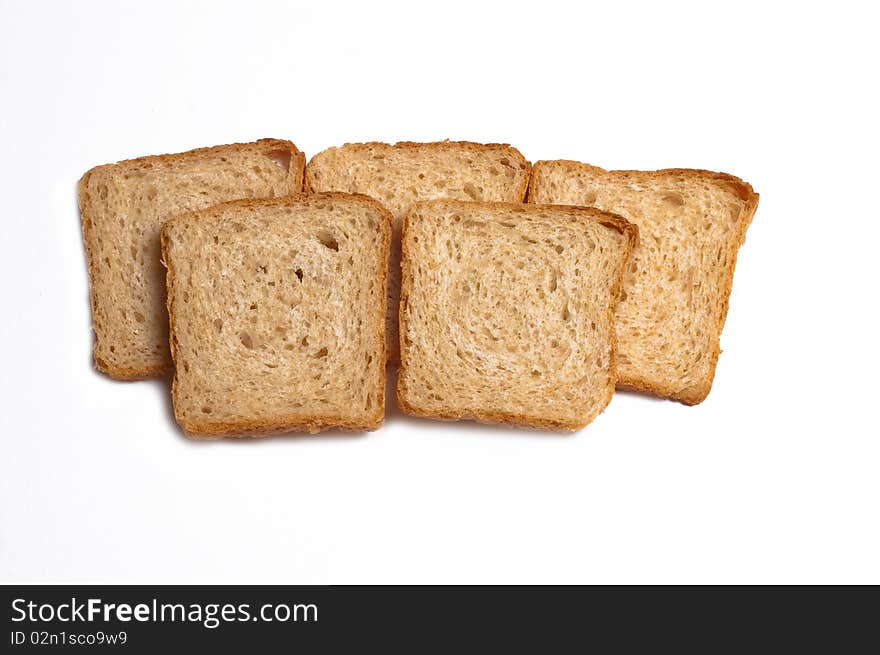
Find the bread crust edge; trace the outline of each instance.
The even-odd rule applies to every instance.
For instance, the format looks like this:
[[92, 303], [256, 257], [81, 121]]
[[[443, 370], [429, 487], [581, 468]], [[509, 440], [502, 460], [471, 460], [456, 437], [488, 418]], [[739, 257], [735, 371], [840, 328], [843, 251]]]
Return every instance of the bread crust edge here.
[[550, 208], [568, 213], [585, 215], [591, 220], [623, 234], [627, 239], [620, 265], [609, 295], [607, 314], [611, 330], [611, 344], [608, 375], [609, 381], [605, 393], [596, 410], [576, 421], [550, 419], [540, 415], [485, 411], [426, 410], [408, 401], [405, 374], [409, 364], [409, 348], [406, 344], [405, 339], [411, 275], [410, 259], [407, 252], [407, 233], [409, 226], [410, 215], [422, 205], [476, 205], [495, 208], [518, 208], [527, 206], [517, 203], [477, 202], [437, 199], [413, 204], [402, 219], [401, 300], [399, 309], [400, 341], [400, 372], [397, 383], [396, 396], [398, 406], [406, 415], [444, 421], [473, 420], [481, 423], [498, 424], [572, 432], [582, 429], [591, 423], [605, 410], [612, 399], [617, 381], [617, 341], [615, 315], [615, 308], [619, 298], [623, 280], [632, 251], [638, 240], [638, 227], [621, 216], [594, 208], [569, 205], [540, 205], [533, 203], [529, 206], [535, 208]]
[[123, 165], [139, 165], [144, 163], [165, 162], [172, 162], [181, 158], [213, 151], [229, 149], [236, 150], [260, 144], [289, 150], [292, 154], [288, 174], [288, 180], [295, 193], [302, 193], [305, 174], [305, 154], [297, 148], [295, 144], [288, 140], [271, 138], [263, 138], [255, 141], [203, 147], [177, 153], [144, 156], [96, 166], [86, 171], [77, 183], [77, 198], [86, 259], [91, 314], [92, 350], [93, 367], [99, 372], [119, 381], [133, 381], [161, 377], [169, 372], [173, 366], [170, 356], [160, 363], [124, 366], [110, 364], [99, 356], [100, 340], [95, 327], [94, 318], [97, 312], [98, 299], [95, 290], [95, 283], [97, 263], [92, 251], [93, 231], [91, 208], [86, 201], [86, 189], [89, 179], [95, 172]]
[[304, 192], [309, 193], [315, 193], [313, 183], [310, 178], [310, 168], [316, 159], [330, 151], [346, 148], [356, 151], [365, 150], [378, 147], [382, 148], [415, 150], [420, 149], [426, 149], [447, 150], [455, 148], [481, 152], [485, 149], [505, 149], [523, 164], [524, 179], [518, 194], [521, 201], [525, 202], [526, 195], [528, 190], [532, 172], [532, 165], [517, 148], [509, 144], [497, 143], [481, 143], [470, 141], [463, 141], [441, 140], [443, 141], [422, 142], [402, 141], [392, 144], [378, 141], [364, 142], [352, 142], [324, 149], [311, 157], [305, 168]]
[[164, 222], [160, 236], [162, 263], [166, 267], [167, 305], [169, 320], [169, 338], [172, 360], [175, 364], [171, 392], [175, 420], [187, 436], [194, 439], [217, 439], [227, 437], [260, 437], [286, 433], [315, 433], [335, 429], [356, 432], [377, 430], [384, 422], [386, 401], [385, 394], [386, 382], [385, 351], [385, 296], [381, 294], [382, 309], [377, 331], [380, 347], [377, 370], [377, 405], [374, 412], [362, 420], [338, 419], [315, 415], [291, 415], [270, 419], [259, 419], [235, 421], [193, 421], [178, 411], [177, 395], [178, 391], [176, 326], [174, 309], [175, 301], [175, 270], [169, 254], [170, 232], [177, 222], [197, 220], [210, 213], [236, 207], [282, 206], [297, 203], [335, 199], [355, 200], [368, 203], [379, 211], [379, 215], [384, 219], [381, 224], [383, 235], [382, 256], [386, 265], [380, 266], [381, 284], [383, 288], [387, 285], [387, 265], [390, 247], [392, 215], [381, 203], [366, 195], [335, 192], [315, 194], [297, 194], [283, 198], [265, 199], [242, 199], [220, 204], [201, 210], [177, 215]]
[[709, 369], [705, 378], [695, 385], [683, 388], [666, 385], [659, 381], [636, 376], [619, 379], [617, 389], [644, 393], [676, 401], [689, 406], [697, 405], [707, 398], [711, 390], [721, 350], [720, 339], [729, 309], [729, 302], [739, 249], [745, 241], [746, 233], [756, 212], [760, 196], [748, 182], [730, 174], [699, 169], [674, 168], [649, 171], [627, 170], [609, 170], [574, 160], [539, 160], [532, 165], [527, 201], [532, 205], [540, 171], [549, 163], [557, 163], [583, 169], [589, 169], [601, 173], [638, 173], [656, 179], [669, 174], [686, 174], [723, 182], [735, 188], [737, 194], [744, 203], [735, 240], [731, 239], [728, 245], [728, 252], [730, 264], [722, 282], [723, 296], [720, 317], [714, 325], [713, 349], [710, 353]]

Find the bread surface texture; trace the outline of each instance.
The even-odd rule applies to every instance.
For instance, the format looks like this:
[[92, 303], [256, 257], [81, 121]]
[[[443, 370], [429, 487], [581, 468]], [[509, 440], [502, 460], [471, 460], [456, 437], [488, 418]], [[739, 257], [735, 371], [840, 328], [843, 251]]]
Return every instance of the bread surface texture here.
[[400, 309], [401, 361], [397, 392], [399, 405], [407, 414], [442, 419], [471, 419], [569, 431], [579, 429], [593, 420], [609, 403], [616, 383], [614, 312], [621, 280], [636, 237], [636, 228], [617, 216], [590, 208], [448, 201], [434, 201], [415, 204], [405, 217], [403, 229], [402, 292]]
[[385, 288], [391, 217], [388, 211], [370, 198], [343, 194], [322, 194], [281, 199], [231, 202], [169, 219], [162, 231], [162, 248], [167, 270], [168, 306], [175, 371], [172, 392], [175, 418], [187, 434], [194, 437], [253, 436], [285, 432], [315, 432], [327, 429], [372, 430], [382, 423], [384, 414], [385, 356], [384, 336]]
[[306, 167], [306, 192], [337, 191], [367, 194], [383, 203], [395, 216], [388, 290], [388, 345], [389, 359], [396, 362], [399, 358], [397, 315], [400, 286], [400, 226], [403, 215], [414, 202], [436, 199], [451, 199], [479, 201], [524, 202], [527, 190], [531, 165], [518, 150], [506, 144], [483, 144], [468, 142], [443, 141], [426, 143], [403, 142], [392, 145], [383, 143], [354, 143], [327, 149], [314, 156]]
[[536, 162], [530, 183], [529, 202], [586, 205], [619, 214], [639, 227], [639, 241], [624, 279], [623, 292], [616, 311], [618, 353], [619, 387], [651, 393], [692, 405], [703, 401], [711, 389], [720, 349], [720, 336], [726, 316], [737, 254], [758, 204], [758, 195], [748, 183], [727, 174], [687, 169], [671, 169], [654, 171], [609, 171], [582, 163], [558, 160]]
[[264, 139], [256, 142], [204, 148], [176, 154], [144, 157], [96, 167], [87, 172], [79, 182], [78, 192], [83, 234], [89, 270], [94, 339], [93, 358], [97, 369], [119, 379], [138, 379], [162, 374], [170, 368], [171, 361], [168, 343], [168, 319], [165, 307], [165, 272], [160, 262], [159, 236], [163, 222], [172, 215], [236, 199], [281, 197], [302, 191], [305, 156], [288, 140]]

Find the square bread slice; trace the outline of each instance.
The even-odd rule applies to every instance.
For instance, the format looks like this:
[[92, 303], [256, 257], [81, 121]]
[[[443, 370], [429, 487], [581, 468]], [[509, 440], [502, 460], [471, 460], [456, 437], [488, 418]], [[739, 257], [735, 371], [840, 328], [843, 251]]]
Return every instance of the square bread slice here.
[[400, 406], [407, 414], [449, 420], [464, 418], [574, 431], [590, 423], [609, 403], [616, 384], [614, 310], [623, 274], [638, 231], [621, 217], [590, 208], [448, 201], [432, 201], [414, 205], [404, 219], [400, 322], [402, 351], [397, 393]]
[[639, 227], [639, 241], [624, 281], [623, 292], [617, 311], [619, 387], [651, 393], [692, 405], [703, 401], [710, 391], [720, 350], [720, 336], [726, 316], [737, 254], [760, 198], [749, 184], [733, 176], [701, 170], [673, 169], [654, 171], [610, 171], [573, 161], [542, 161], [535, 164], [530, 184], [529, 202], [585, 205], [620, 214]]
[[169, 369], [171, 362], [168, 344], [168, 319], [165, 308], [165, 274], [159, 260], [159, 235], [163, 222], [172, 215], [236, 199], [281, 197], [302, 191], [305, 157], [290, 141], [264, 139], [256, 142], [199, 149], [172, 155], [150, 156], [92, 168], [81, 178], [78, 189], [83, 234], [89, 269], [94, 340], [93, 355], [95, 368], [117, 379], [138, 379], [159, 375]]
[[391, 216], [381, 205], [368, 197], [343, 194], [323, 194], [272, 200], [236, 201], [170, 219], [161, 231], [162, 249], [167, 271], [168, 305], [175, 370], [172, 393], [175, 418], [188, 435], [206, 437], [257, 435], [293, 431], [317, 432], [324, 429], [373, 430], [382, 423], [384, 414], [385, 371], [384, 325], [386, 276]]
[[390, 209], [395, 218], [391, 254], [388, 293], [387, 339], [389, 361], [399, 362], [398, 312], [400, 285], [400, 220], [413, 202], [442, 198], [479, 201], [524, 202], [528, 185], [530, 165], [520, 152], [509, 145], [445, 141], [428, 143], [401, 142], [393, 145], [382, 143], [356, 143], [327, 149], [314, 156], [306, 166], [305, 183], [306, 192], [336, 191], [367, 194], [377, 199]]

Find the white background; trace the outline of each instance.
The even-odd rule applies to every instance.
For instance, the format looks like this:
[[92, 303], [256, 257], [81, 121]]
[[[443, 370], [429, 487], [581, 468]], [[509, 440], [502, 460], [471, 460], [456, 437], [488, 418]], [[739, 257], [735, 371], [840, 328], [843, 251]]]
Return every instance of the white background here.
[[[322, 3], [304, 7], [252, 2], [0, 2], [0, 134], [2, 318], [0, 322], [0, 582], [329, 583], [399, 582], [774, 583], [880, 583], [880, 445], [876, 414], [878, 355], [877, 297], [878, 181], [877, 21], [861, 3], [617, 3], [434, 4]], [[365, 436], [284, 437], [251, 442], [196, 443], [185, 439], [172, 421], [167, 381], [116, 383], [92, 370], [88, 290], [74, 183], [90, 166], [120, 159], [263, 137], [289, 138], [308, 154], [349, 141], [462, 139], [512, 143], [530, 159], [572, 158], [611, 168], [699, 167], [729, 172], [749, 180], [761, 194], [760, 206], [741, 252], [714, 387], [704, 404], [692, 407], [621, 393], [592, 425], [572, 436], [405, 418], [390, 403], [385, 427]]]

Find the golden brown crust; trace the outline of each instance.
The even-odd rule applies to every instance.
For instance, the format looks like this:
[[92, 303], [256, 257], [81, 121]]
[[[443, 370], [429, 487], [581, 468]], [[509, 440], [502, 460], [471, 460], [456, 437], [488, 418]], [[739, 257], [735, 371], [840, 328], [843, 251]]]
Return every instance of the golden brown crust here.
[[726, 173], [716, 172], [701, 169], [673, 168], [648, 171], [619, 169], [611, 170], [572, 160], [538, 160], [533, 165], [527, 194], [528, 202], [533, 203], [533, 196], [537, 179], [542, 168], [551, 164], [559, 164], [582, 170], [605, 174], [609, 173], [618, 174], [634, 174], [647, 177], [651, 179], [660, 179], [670, 176], [678, 176], [697, 177], [714, 181], [722, 181], [728, 183], [742, 201], [750, 201], [752, 196], [757, 197], [750, 184], [735, 176]]
[[251, 421], [203, 423], [188, 420], [175, 414], [175, 419], [188, 437], [202, 440], [223, 438], [262, 437], [288, 433], [307, 433], [312, 434], [335, 429], [351, 432], [373, 431], [382, 426], [383, 418], [369, 423], [352, 422], [333, 417], [320, 418], [316, 416], [309, 417], [295, 416], [280, 418], [273, 422]]
[[[434, 200], [415, 203], [402, 218], [401, 299], [399, 310], [400, 340], [400, 370], [396, 393], [398, 406], [407, 415], [440, 420], [474, 420], [480, 422], [570, 431], [576, 431], [591, 423], [609, 404], [614, 392], [617, 375], [616, 361], [617, 343], [614, 315], [624, 276], [633, 249], [638, 239], [638, 227], [619, 215], [589, 207], [537, 204], [525, 205], [514, 203], [490, 202], [472, 202], [452, 200]], [[475, 205], [492, 208], [528, 211], [532, 208], [557, 210], [596, 222], [625, 236], [627, 243], [612, 289], [607, 310], [607, 317], [611, 326], [611, 349], [609, 379], [605, 397], [595, 413], [581, 421], [565, 421], [549, 419], [540, 415], [488, 411], [470, 412], [457, 412], [452, 410], [428, 411], [413, 405], [407, 401], [406, 377], [405, 373], [409, 364], [409, 348], [404, 336], [407, 332], [407, 311], [411, 280], [411, 263], [407, 248], [407, 234], [410, 216], [422, 205], [445, 205], [453, 207], [471, 207]]]
[[[488, 149], [503, 149], [520, 161], [520, 167], [524, 172], [524, 179], [518, 195], [524, 202], [528, 188], [532, 166], [519, 150], [509, 144], [489, 143], [480, 143], [468, 141], [456, 141], [445, 140], [432, 142], [417, 142], [403, 141], [392, 144], [380, 142], [345, 143], [341, 147], [356, 151], [367, 150], [374, 148], [387, 148], [409, 150], [433, 149], [438, 150], [468, 150], [481, 153]], [[313, 193], [314, 185], [310, 178], [310, 167], [315, 159], [327, 151], [337, 149], [337, 146], [320, 152], [313, 156], [306, 167], [304, 188], [306, 193]]]
[[176, 153], [144, 156], [96, 166], [85, 173], [80, 183], [88, 176], [100, 170], [121, 166], [141, 166], [145, 164], [164, 163], [170, 163], [212, 152], [245, 150], [256, 145], [266, 146], [280, 150], [289, 150], [291, 154], [291, 160], [290, 171], [293, 175], [293, 187], [301, 189], [305, 166], [305, 155], [289, 140], [269, 138], [263, 138], [252, 142], [235, 143], [204, 147]]
[[[378, 394], [376, 411], [370, 422], [358, 422], [331, 416], [323, 417], [318, 415], [282, 417], [269, 421], [254, 420], [201, 422], [189, 420], [177, 411], [178, 376], [176, 365], [172, 382], [172, 401], [176, 421], [188, 436], [194, 438], [209, 438], [256, 436], [267, 436], [288, 432], [302, 432], [315, 433], [326, 430], [335, 429], [350, 431], [371, 431], [379, 428], [384, 421], [385, 403], [386, 369], [384, 365], [378, 367], [377, 387], [382, 391]], [[367, 203], [377, 209], [384, 220], [381, 226], [383, 233], [383, 255], [386, 265], [380, 267], [383, 288], [387, 283], [387, 264], [390, 246], [392, 215], [382, 204], [366, 195], [335, 192], [316, 194], [300, 194], [278, 199], [245, 199], [228, 202], [199, 211], [186, 213], [173, 217], [164, 223], [160, 237], [162, 252], [162, 262], [166, 269], [167, 293], [167, 306], [170, 325], [169, 340], [173, 362], [177, 362], [177, 332], [175, 318], [176, 279], [173, 264], [168, 254], [170, 231], [179, 222], [199, 220], [233, 207], [289, 206], [320, 201], [326, 199], [354, 200]], [[383, 309], [377, 330], [381, 351], [380, 361], [384, 360], [386, 347], [385, 340], [384, 308], [385, 296], [380, 294]]]
[[591, 171], [596, 173], [635, 174], [657, 180], [673, 176], [695, 177], [721, 183], [734, 193], [744, 203], [737, 238], [730, 240], [728, 254], [730, 263], [722, 284], [723, 293], [720, 317], [715, 324], [713, 344], [708, 375], [701, 384], [683, 389], [672, 389], [641, 377], [633, 376], [619, 380], [617, 387], [622, 390], [637, 391], [671, 399], [687, 405], [697, 405], [707, 397], [711, 389], [720, 352], [720, 337], [727, 315], [738, 251], [745, 240], [745, 235], [757, 209], [759, 197], [750, 184], [735, 176], [729, 174], [698, 169], [661, 169], [653, 171], [619, 170], [612, 171], [573, 160], [541, 160], [534, 163], [529, 183], [527, 202], [533, 203], [537, 181], [542, 169], [549, 164], [558, 164], [581, 170]]
[[95, 369], [114, 379], [122, 381], [133, 381], [163, 376], [172, 368], [171, 362], [167, 361], [159, 365], [136, 367], [128, 367], [109, 364], [98, 355], [98, 338], [94, 328], [97, 300], [94, 288], [97, 263], [92, 251], [93, 235], [92, 218], [85, 191], [90, 177], [96, 172], [120, 166], [139, 166], [156, 163], [170, 163], [209, 152], [241, 150], [252, 147], [257, 144], [281, 150], [288, 150], [291, 154], [289, 173], [291, 187], [300, 191], [303, 187], [305, 174], [305, 155], [291, 141], [271, 138], [263, 138], [251, 143], [238, 143], [199, 148], [179, 153], [155, 155], [150, 155], [97, 166], [87, 171], [77, 183], [78, 204], [80, 212], [84, 246], [86, 255], [90, 294], [90, 304], [93, 320], [93, 361]]
[[118, 366], [114, 367], [109, 365], [103, 360], [93, 353], [93, 359], [96, 370], [103, 373], [116, 380], [123, 381], [135, 381], [159, 377], [167, 373], [171, 368], [171, 366], [139, 367], [124, 367]]
[[422, 410], [408, 403], [402, 395], [399, 382], [397, 394], [398, 405], [405, 414], [415, 417], [446, 421], [472, 420], [480, 423], [508, 425], [519, 427], [527, 427], [572, 432], [579, 430], [587, 425], [579, 422], [556, 421], [537, 415], [531, 415], [489, 411], [477, 413], [465, 413], [446, 411], [431, 412]]

